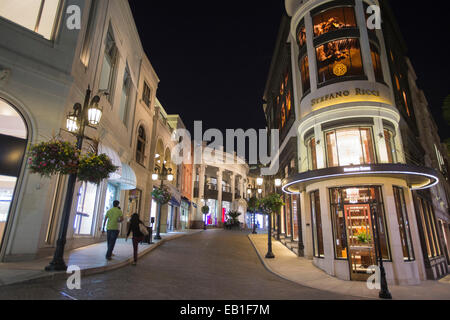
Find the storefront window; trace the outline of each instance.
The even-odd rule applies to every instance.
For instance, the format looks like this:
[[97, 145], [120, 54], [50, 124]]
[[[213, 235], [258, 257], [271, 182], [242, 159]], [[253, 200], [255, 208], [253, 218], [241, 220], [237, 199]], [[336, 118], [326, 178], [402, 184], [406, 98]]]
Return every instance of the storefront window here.
[[94, 216], [96, 211], [96, 207], [97, 185], [90, 183], [84, 182], [79, 190], [77, 207], [76, 216], [74, 223], [75, 234], [80, 235], [91, 235], [94, 220]]
[[3, 236], [5, 230], [11, 204], [13, 199], [17, 178], [13, 177], [4, 176], [0, 176], [0, 244], [1, 244]]
[[292, 219], [291, 204], [290, 202], [291, 200], [289, 195], [285, 195], [285, 199], [284, 199], [286, 211], [286, 221], [287, 227], [286, 234], [289, 238], [292, 234], [291, 235], [292, 228], [291, 223]]
[[333, 167], [353, 165], [370, 164], [375, 163], [375, 158], [371, 130], [367, 128], [345, 128], [343, 129], [334, 130], [326, 134], [327, 142], [327, 154], [328, 166]]
[[348, 259], [348, 251], [346, 227], [344, 212], [341, 201], [340, 189], [331, 189], [330, 191], [332, 204], [331, 207], [332, 220], [334, 235], [335, 255], [337, 259]]
[[318, 83], [321, 84], [334, 79], [357, 76], [363, 76], [364, 74], [360, 45], [358, 39], [344, 39], [342, 40], [330, 41], [316, 48], [318, 72]]
[[380, 57], [379, 51], [377, 47], [373, 44], [371, 42], [370, 46], [371, 50], [371, 54], [372, 60], [375, 76], [377, 82], [384, 82], [384, 79], [382, 67]]
[[425, 240], [428, 256], [429, 258], [433, 258], [437, 257], [441, 255], [440, 247], [434, 222], [434, 214], [430, 202], [420, 197], [417, 198], [419, 210]]
[[0, 0], [0, 16], [5, 18], [24, 27], [41, 35], [47, 39], [51, 39], [56, 23], [57, 14], [60, 4], [60, 0], [22, 0], [18, 1], [6, 0]]
[[303, 93], [305, 93], [310, 90], [310, 81], [309, 66], [309, 62], [308, 57], [306, 54], [301, 60], [300, 62], [301, 76], [303, 91]]
[[336, 8], [333, 8], [317, 14], [313, 17], [314, 33], [316, 37], [326, 33], [346, 28], [356, 28], [356, 22], [355, 11], [353, 7], [340, 7]]
[[314, 256], [319, 258], [323, 258], [324, 256], [323, 234], [322, 229], [321, 209], [320, 206], [320, 195], [318, 190], [314, 192], [310, 193], [311, 205], [312, 233], [313, 231], [313, 242]]
[[408, 216], [406, 206], [405, 198], [403, 189], [398, 187], [394, 187], [394, 195], [396, 207], [398, 224], [399, 224], [399, 232], [402, 246], [404, 261], [411, 261], [415, 260], [413, 249], [411, 234]]

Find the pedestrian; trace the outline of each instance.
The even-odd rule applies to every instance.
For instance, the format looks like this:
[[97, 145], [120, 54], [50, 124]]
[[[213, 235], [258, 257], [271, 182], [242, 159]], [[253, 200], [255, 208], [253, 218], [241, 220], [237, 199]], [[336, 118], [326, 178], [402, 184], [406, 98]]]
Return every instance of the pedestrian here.
[[132, 239], [133, 243], [133, 255], [134, 259], [133, 266], [137, 266], [138, 252], [138, 247], [139, 243], [143, 241], [145, 236], [141, 231], [140, 228], [141, 223], [144, 227], [145, 227], [144, 223], [139, 219], [139, 215], [136, 213], [132, 215], [129, 225], [126, 240], [127, 241], [129, 236], [132, 231], [133, 235]]
[[113, 252], [119, 233], [119, 225], [123, 220], [123, 213], [119, 207], [120, 203], [119, 201], [114, 201], [113, 208], [109, 210], [106, 214], [103, 226], [102, 233], [105, 229], [105, 224], [107, 223], [106, 228], [107, 226], [107, 247], [108, 247], [106, 255], [107, 261], [112, 259]]

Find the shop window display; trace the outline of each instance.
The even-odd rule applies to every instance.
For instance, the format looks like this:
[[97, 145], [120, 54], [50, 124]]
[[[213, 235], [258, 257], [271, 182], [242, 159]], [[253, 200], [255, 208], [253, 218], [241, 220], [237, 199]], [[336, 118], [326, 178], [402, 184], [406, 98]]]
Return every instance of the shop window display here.
[[324, 34], [342, 29], [349, 28], [357, 28], [356, 20], [355, 11], [353, 7], [339, 7], [337, 8], [333, 8], [314, 15], [313, 20], [314, 30], [314, 34], [316, 37]]
[[403, 255], [405, 261], [414, 261], [414, 254], [411, 234], [409, 221], [403, 189], [398, 187], [394, 187], [394, 195], [396, 207], [397, 216], [397, 220], [399, 225], [399, 232], [401, 240]]
[[318, 190], [314, 192], [310, 193], [311, 205], [311, 213], [313, 236], [313, 242], [314, 256], [320, 258], [324, 258], [324, 245], [323, 240], [322, 221], [320, 203], [320, 195]]
[[353, 38], [331, 41], [317, 47], [316, 49], [318, 72], [318, 83], [321, 84], [331, 80], [359, 76], [364, 76], [364, 72], [359, 39]]

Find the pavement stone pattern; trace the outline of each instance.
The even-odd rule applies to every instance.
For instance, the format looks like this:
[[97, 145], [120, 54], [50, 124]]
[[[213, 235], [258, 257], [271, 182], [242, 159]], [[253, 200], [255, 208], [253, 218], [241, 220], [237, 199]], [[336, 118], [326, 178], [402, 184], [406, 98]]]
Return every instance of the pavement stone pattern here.
[[324, 300], [361, 299], [350, 296], [309, 288], [283, 279], [266, 270], [249, 241], [247, 232], [216, 230], [209, 230], [166, 242], [140, 259], [136, 267], [130, 265], [110, 271], [82, 277], [81, 290], [68, 290], [64, 279], [44, 280], [2, 287], [0, 291], [0, 299], [51, 300], [57, 299], [64, 300], [70, 299], [83, 300], [178, 300]]
[[[248, 237], [262, 262], [268, 270], [285, 279], [303, 286], [322, 290], [337, 294], [350, 295], [362, 298], [378, 299], [378, 291], [367, 289], [366, 282], [341, 280], [329, 275], [313, 265], [313, 261], [299, 257], [280, 242], [273, 240], [272, 242], [275, 259], [266, 259], [268, 236], [267, 234], [260, 234], [256, 235], [250, 234]], [[406, 286], [390, 285], [389, 288], [394, 300], [450, 300], [450, 275], [440, 281], [425, 281], [419, 286]]]

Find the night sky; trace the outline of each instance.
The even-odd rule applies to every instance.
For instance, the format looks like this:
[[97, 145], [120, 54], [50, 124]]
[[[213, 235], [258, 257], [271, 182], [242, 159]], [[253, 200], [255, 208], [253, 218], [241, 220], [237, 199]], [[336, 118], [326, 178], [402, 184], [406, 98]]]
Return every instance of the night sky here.
[[[204, 128], [233, 129], [265, 128], [265, 120], [262, 108], [262, 98], [278, 31], [284, 8], [284, 0], [257, 1], [253, 0], [203, 1], [157, 1], [129, 0], [144, 48], [161, 81], [158, 89], [157, 96], [169, 114], [180, 114], [187, 128], [192, 131], [194, 120], [202, 120]], [[450, 136], [440, 114], [440, 110], [444, 97], [450, 94], [450, 71], [449, 28], [446, 10], [438, 10], [433, 6], [420, 6], [410, 5], [411, 1], [403, 0], [391, 1], [401, 29], [409, 49], [409, 55], [418, 76], [418, 85], [425, 93], [439, 127], [442, 139]]]

